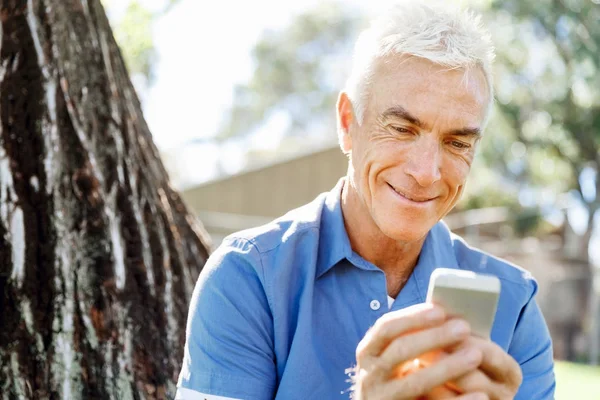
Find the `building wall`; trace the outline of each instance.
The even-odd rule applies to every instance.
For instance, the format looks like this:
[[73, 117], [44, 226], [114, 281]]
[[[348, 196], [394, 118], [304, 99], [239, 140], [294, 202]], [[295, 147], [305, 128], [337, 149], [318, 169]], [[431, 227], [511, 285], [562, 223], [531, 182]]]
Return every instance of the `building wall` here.
[[277, 217], [284, 214], [289, 210], [310, 202], [320, 193], [330, 190], [347, 171], [348, 160], [342, 153], [338, 146], [328, 149], [265, 167], [253, 170], [215, 181], [206, 183], [184, 191], [182, 195], [187, 204], [198, 214], [209, 212], [229, 213], [250, 216]]

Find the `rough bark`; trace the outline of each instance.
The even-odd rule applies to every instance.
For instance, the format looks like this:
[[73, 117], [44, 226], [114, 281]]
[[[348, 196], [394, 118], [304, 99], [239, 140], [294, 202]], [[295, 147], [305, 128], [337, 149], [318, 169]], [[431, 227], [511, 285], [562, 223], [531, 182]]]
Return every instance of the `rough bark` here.
[[182, 358], [187, 307], [194, 283], [208, 255], [207, 236], [170, 185], [141, 112], [140, 106], [99, 0], [0, 0], [0, 398], [13, 399], [141, 399], [164, 398], [172, 393]]

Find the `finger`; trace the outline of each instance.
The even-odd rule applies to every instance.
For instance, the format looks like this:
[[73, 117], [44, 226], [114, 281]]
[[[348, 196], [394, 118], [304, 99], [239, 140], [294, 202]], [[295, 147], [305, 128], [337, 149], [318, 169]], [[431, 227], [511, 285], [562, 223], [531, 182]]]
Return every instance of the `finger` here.
[[388, 399], [407, 398], [412, 398], [425, 395], [434, 388], [443, 384], [448, 381], [453, 380], [477, 368], [481, 361], [482, 353], [476, 348], [468, 348], [464, 350], [454, 353], [434, 364], [426, 368], [418, 370], [400, 379], [393, 379], [386, 382], [379, 386], [376, 398]]
[[374, 373], [386, 378], [395, 371], [396, 367], [405, 362], [416, 358], [428, 352], [445, 347], [463, 340], [467, 338], [470, 332], [470, 328], [466, 321], [459, 319], [450, 320], [439, 326], [404, 335], [394, 339], [378, 358], [374, 365], [374, 370], [370, 373]]
[[511, 389], [518, 389], [522, 381], [522, 372], [519, 364], [513, 358], [494, 342], [484, 339], [472, 336], [464, 342], [463, 346], [474, 346], [480, 350], [483, 356], [481, 364], [479, 368], [489, 376], [493, 380], [499, 383], [508, 385]]
[[401, 310], [388, 313], [378, 319], [374, 325], [367, 333], [357, 347], [356, 358], [359, 363], [362, 358], [370, 356], [378, 356], [389, 343], [398, 336], [405, 333], [419, 329], [425, 329], [439, 324], [443, 322], [445, 318], [445, 314], [442, 308], [428, 303], [423, 303]]
[[461, 393], [468, 393], [479, 392], [492, 394], [501, 390], [496, 383], [491, 380], [487, 375], [480, 370], [476, 369], [454, 380], [452, 384], [461, 389]]
[[[428, 397], [437, 400], [449, 398], [455, 398], [456, 394], [469, 393], [486, 393], [488, 398], [494, 400], [511, 398], [514, 396], [514, 392], [509, 386], [495, 382], [486, 374], [479, 369], [476, 369], [468, 373], [451, 381], [446, 382], [440, 390], [436, 389], [428, 394]], [[441, 351], [437, 353], [434, 363], [444, 358], [448, 357], [448, 353]], [[463, 341], [461, 350], [466, 348]], [[454, 394], [454, 396], [448, 397], [450, 394]], [[427, 366], [431, 364], [422, 363]]]
[[490, 400], [489, 396], [487, 394], [483, 393], [468, 393], [454, 398], [454, 400]]
[[427, 395], [427, 400], [438, 400], [455, 399], [457, 395], [457, 393], [449, 389], [445, 386], [438, 386], [431, 390]]

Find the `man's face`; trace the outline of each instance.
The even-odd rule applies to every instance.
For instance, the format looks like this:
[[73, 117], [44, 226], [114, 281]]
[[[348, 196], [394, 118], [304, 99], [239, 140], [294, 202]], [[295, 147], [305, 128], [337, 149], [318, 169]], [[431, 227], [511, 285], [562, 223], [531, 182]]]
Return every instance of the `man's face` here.
[[353, 170], [351, 180], [359, 200], [359, 212], [367, 212], [380, 230], [387, 236], [398, 241], [410, 242], [423, 238], [432, 227], [451, 210], [461, 196], [474, 155], [489, 98], [489, 92], [484, 74], [478, 69], [472, 69], [467, 75], [464, 70], [450, 70], [423, 59], [412, 57], [394, 56], [377, 61], [363, 120], [360, 127], [353, 118], [345, 131], [345, 150], [350, 151]]

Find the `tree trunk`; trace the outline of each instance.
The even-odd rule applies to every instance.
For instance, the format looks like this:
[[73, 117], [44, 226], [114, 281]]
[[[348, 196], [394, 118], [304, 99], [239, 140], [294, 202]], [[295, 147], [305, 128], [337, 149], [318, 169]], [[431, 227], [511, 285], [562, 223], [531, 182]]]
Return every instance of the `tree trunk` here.
[[187, 306], [196, 279], [208, 255], [208, 237], [171, 186], [141, 112], [138, 101], [99, 0], [0, 0], [0, 399], [141, 399], [164, 398], [173, 392], [183, 354]]

